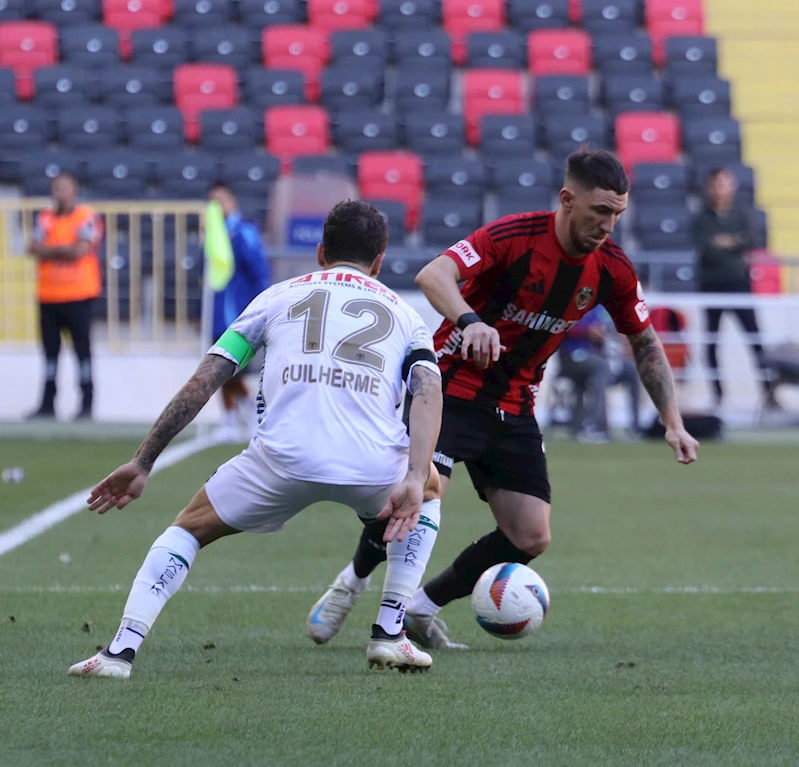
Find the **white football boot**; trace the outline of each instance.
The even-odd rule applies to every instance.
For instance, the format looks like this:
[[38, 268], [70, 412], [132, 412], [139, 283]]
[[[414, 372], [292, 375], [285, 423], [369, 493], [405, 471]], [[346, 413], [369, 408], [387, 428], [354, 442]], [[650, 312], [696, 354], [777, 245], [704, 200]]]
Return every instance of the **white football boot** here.
[[340, 573], [331, 586], [319, 600], [315, 603], [308, 616], [306, 624], [308, 633], [312, 640], [318, 644], [325, 644], [338, 633], [347, 617], [368, 585], [371, 578], [367, 577], [357, 588], [352, 588], [345, 584]]
[[[132, 663], [120, 657], [109, 656], [104, 650], [89, 658], [71, 666], [68, 670], [68, 676], [127, 679], [131, 676]], [[132, 651], [126, 650], [126, 654]]]
[[449, 638], [447, 625], [439, 618], [435, 616], [418, 615], [406, 612], [404, 619], [404, 628], [410, 638], [424, 648], [433, 649], [468, 650], [468, 645], [454, 642]]
[[396, 669], [402, 672], [425, 672], [432, 666], [432, 657], [412, 644], [403, 633], [397, 638], [377, 638], [373, 636], [370, 640], [366, 652], [368, 667], [380, 670], [391, 669]]

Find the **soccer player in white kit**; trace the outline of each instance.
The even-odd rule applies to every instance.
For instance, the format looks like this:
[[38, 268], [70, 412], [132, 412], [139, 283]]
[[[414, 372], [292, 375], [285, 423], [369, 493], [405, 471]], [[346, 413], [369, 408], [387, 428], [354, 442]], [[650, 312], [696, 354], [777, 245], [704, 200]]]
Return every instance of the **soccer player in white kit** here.
[[[431, 461], [440, 426], [442, 404], [441, 385], [431, 334], [417, 313], [377, 280], [388, 238], [385, 222], [375, 207], [355, 200], [337, 204], [328, 215], [316, 257], [322, 270], [273, 286], [258, 296], [209, 351], [190, 380], [170, 402], [131, 461], [117, 469], [94, 488], [87, 503], [101, 515], [115, 507], [121, 510], [141, 495], [154, 461], [172, 439], [195, 417], [218, 388], [264, 347], [258, 434], [241, 454], [222, 465], [151, 547], [133, 583], [118, 632], [105, 650], [69, 668], [69, 675], [128, 678], [138, 649], [167, 601], [182, 585], [200, 548], [224, 536], [240, 532], [273, 532], [306, 507], [321, 500], [351, 506], [365, 524], [385, 518], [388, 561], [382, 602], [367, 649], [368, 666], [415, 671], [428, 669], [433, 659], [406, 639], [401, 629], [405, 607], [421, 581], [440, 523], [438, 479]], [[397, 412], [404, 381], [412, 398], [408, 431]]]

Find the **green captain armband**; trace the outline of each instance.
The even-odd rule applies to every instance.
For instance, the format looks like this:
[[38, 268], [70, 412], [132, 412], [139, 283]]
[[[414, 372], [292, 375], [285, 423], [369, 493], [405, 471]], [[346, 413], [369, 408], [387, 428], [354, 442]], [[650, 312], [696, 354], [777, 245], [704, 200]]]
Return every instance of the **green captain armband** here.
[[218, 340], [215, 345], [227, 351], [237, 362], [240, 369], [245, 368], [247, 364], [251, 361], [255, 353], [248, 341], [239, 333], [231, 329], [227, 329]]

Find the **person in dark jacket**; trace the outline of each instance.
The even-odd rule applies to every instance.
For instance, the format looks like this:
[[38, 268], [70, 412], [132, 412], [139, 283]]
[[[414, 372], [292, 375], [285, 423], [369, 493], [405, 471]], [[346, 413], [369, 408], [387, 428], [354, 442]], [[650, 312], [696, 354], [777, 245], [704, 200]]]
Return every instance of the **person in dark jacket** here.
[[[207, 199], [217, 201], [222, 209], [234, 257], [234, 274], [223, 291], [215, 292], [212, 331], [214, 342], [218, 339], [254, 298], [269, 287], [270, 280], [269, 265], [263, 241], [255, 224], [243, 218], [235, 196], [228, 186], [218, 181], [211, 186]], [[256, 417], [256, 406], [243, 379], [246, 371], [242, 371], [222, 385], [221, 390], [224, 408], [223, 423], [217, 435], [219, 440], [227, 442], [248, 441], [249, 435], [241, 432], [240, 417], [252, 427]], [[248, 412], [239, 413], [240, 408]]]
[[[752, 225], [748, 212], [734, 203], [738, 185], [735, 177], [728, 169], [716, 169], [709, 174], [706, 184], [705, 207], [693, 220], [693, 239], [699, 259], [700, 291], [712, 293], [751, 293], [751, 286], [747, 258], [754, 245]], [[751, 348], [763, 373], [762, 383], [765, 405], [776, 408], [773, 387], [765, 371], [763, 348], [757, 340], [759, 330], [754, 309], [750, 307], [723, 308], [711, 307], [706, 310], [707, 327], [711, 340], [707, 347], [707, 360], [714, 377], [712, 381], [716, 403], [720, 404], [723, 397], [723, 389], [718, 370], [716, 337], [718, 333], [722, 314], [726, 311], [736, 315], [748, 337]]]

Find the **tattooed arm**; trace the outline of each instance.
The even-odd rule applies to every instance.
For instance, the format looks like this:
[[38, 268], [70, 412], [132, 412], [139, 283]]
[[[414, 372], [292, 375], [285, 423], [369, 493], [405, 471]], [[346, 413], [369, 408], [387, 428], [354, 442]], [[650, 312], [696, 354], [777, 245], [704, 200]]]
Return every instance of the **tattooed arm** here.
[[636, 365], [642, 382], [659, 413], [666, 429], [665, 439], [673, 449], [679, 463], [688, 463], [695, 461], [698, 443], [685, 429], [677, 404], [673, 374], [667, 359], [661, 342], [653, 328], [649, 327], [640, 334], [628, 337], [631, 345]]
[[218, 355], [207, 354], [193, 375], [161, 413], [150, 432], [129, 463], [121, 466], [94, 488], [88, 500], [89, 508], [102, 514], [114, 507], [121, 509], [140, 496], [143, 491], [150, 472], [157, 458], [167, 446], [196, 416], [221, 385], [235, 373], [234, 363]]

